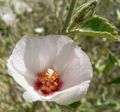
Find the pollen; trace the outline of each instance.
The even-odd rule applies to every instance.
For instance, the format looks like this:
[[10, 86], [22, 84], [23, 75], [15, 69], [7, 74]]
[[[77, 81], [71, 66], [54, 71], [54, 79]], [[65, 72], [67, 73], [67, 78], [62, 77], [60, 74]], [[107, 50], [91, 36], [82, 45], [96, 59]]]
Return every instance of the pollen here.
[[52, 69], [48, 69], [44, 72], [40, 73], [37, 74], [37, 77], [34, 84], [34, 89], [38, 91], [41, 91], [44, 95], [48, 95], [53, 93], [59, 90], [61, 86], [61, 83], [60, 76], [57, 72]]

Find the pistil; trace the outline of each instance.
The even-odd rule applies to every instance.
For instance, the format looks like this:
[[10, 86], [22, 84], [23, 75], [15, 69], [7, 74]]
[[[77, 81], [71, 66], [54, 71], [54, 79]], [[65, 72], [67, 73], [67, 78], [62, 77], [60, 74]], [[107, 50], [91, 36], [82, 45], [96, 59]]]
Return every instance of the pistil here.
[[62, 82], [61, 84], [60, 76], [55, 70], [51, 69], [47, 69], [45, 72], [39, 73], [38, 72], [37, 77], [34, 84], [34, 89], [38, 91], [41, 91], [44, 95], [48, 95], [57, 91], [60, 89]]

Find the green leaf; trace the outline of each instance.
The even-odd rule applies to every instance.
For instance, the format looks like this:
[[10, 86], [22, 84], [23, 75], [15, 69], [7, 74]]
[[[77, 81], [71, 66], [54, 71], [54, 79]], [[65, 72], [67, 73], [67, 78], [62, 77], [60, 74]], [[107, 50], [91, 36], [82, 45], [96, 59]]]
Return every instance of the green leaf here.
[[68, 32], [71, 33], [79, 33], [77, 34], [93, 37], [103, 37], [113, 40], [117, 40], [119, 39], [118, 36], [117, 28], [113, 25], [111, 23], [110, 24], [108, 20], [97, 15], [94, 15], [94, 16], [85, 21], [77, 26], [73, 28]]
[[69, 28], [69, 29], [73, 27], [77, 24], [79, 24], [93, 15], [95, 8], [97, 4], [97, 1], [96, 0], [92, 0], [84, 4], [77, 9], [78, 10], [74, 12], [76, 13], [74, 13], [72, 18], [71, 21]]
[[76, 102], [71, 104], [68, 106], [71, 108], [78, 108], [76, 107], [80, 106], [80, 102]]
[[103, 74], [107, 74], [110, 73], [110, 72], [118, 61], [117, 60], [115, 56], [111, 53], [110, 52], [108, 59], [106, 60], [106, 64], [104, 70], [103, 69]]
[[120, 84], [120, 77], [116, 78], [111, 81], [111, 83], [116, 84]]
[[82, 23], [84, 24], [81, 24], [81, 27], [87, 29], [89, 29], [95, 31], [106, 32], [104, 31], [111, 33], [112, 35], [116, 35], [117, 34], [115, 26], [114, 26], [107, 21], [108, 20], [99, 16], [94, 16], [88, 20]]

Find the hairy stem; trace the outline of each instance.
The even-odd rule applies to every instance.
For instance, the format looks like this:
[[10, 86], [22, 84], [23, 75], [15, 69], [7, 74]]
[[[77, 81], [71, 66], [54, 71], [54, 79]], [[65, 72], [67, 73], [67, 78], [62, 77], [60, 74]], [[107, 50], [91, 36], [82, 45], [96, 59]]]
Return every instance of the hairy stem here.
[[65, 22], [62, 32], [65, 33], [70, 22], [74, 8], [77, 0], [72, 0], [71, 2], [69, 11], [67, 16]]

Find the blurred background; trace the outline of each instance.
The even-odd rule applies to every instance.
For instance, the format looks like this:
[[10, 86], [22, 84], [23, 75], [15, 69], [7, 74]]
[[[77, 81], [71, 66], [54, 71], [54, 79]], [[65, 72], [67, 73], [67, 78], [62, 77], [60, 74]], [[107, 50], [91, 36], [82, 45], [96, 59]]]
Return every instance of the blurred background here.
[[[114, 42], [108, 41], [102, 38], [96, 37], [97, 38], [87, 37], [81, 37], [77, 36], [77, 38], [71, 37], [79, 46], [81, 46], [84, 51], [89, 55], [92, 62], [94, 71], [94, 75], [92, 80], [88, 91], [86, 96], [81, 101], [69, 106], [69, 111], [65, 106], [63, 110], [59, 109], [62, 107], [53, 103], [43, 102], [28, 103], [23, 100], [22, 95], [22, 88], [16, 84], [14, 80], [9, 76], [7, 72], [6, 61], [10, 55], [16, 43], [22, 36], [27, 35], [33, 35], [37, 36], [51, 34], [58, 34], [62, 28], [65, 20], [66, 15], [67, 15], [71, 0], [0, 0], [0, 112], [67, 112], [71, 111], [74, 112], [120, 112], [120, 42]], [[120, 0], [98, 0], [98, 4], [95, 13], [102, 16], [106, 18], [118, 28], [118, 32], [120, 32]], [[78, 0], [78, 5], [77, 3], [76, 9], [77, 7], [90, 0]]]

